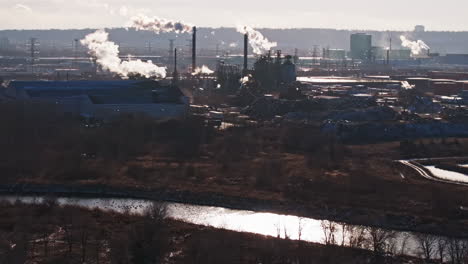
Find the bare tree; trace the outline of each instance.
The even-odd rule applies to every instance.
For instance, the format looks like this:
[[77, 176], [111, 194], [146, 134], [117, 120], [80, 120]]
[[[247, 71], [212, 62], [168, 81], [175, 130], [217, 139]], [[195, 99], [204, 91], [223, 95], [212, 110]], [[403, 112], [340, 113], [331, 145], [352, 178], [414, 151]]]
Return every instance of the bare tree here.
[[288, 233], [287, 228], [285, 225], [283, 229], [284, 235], [284, 239], [289, 240], [290, 239], [290, 235]]
[[394, 246], [394, 241], [396, 233], [392, 231], [389, 231], [382, 229], [374, 227], [369, 227], [368, 230], [370, 246], [370, 249], [376, 254], [380, 255], [385, 253], [389, 251], [389, 249], [393, 244]]
[[467, 260], [468, 250], [468, 241], [452, 238], [447, 241], [448, 255], [452, 264], [459, 264], [466, 263], [465, 260]]
[[100, 263], [100, 259], [101, 251], [104, 245], [104, 240], [106, 237], [104, 230], [98, 228], [94, 234], [95, 239], [94, 244], [95, 260], [96, 264], [98, 264]]
[[347, 224], [345, 223], [341, 223], [339, 224], [341, 228], [341, 246], [345, 246], [346, 242], [346, 239], [348, 235], [348, 231], [349, 229]]
[[154, 203], [145, 213], [143, 219], [132, 226], [129, 235], [129, 252], [130, 262], [135, 264], [144, 263], [159, 263], [167, 250], [168, 242], [167, 233], [165, 227], [165, 220], [167, 209], [164, 204], [158, 204]]
[[438, 238], [440, 239], [437, 239], [436, 247], [438, 259], [442, 264], [444, 261], [447, 248], [447, 243], [446, 239], [442, 238]]
[[304, 218], [300, 217], [298, 219], [298, 241], [302, 241], [303, 230], [304, 226], [303, 223], [303, 219]]
[[398, 255], [402, 256], [406, 255], [407, 251], [406, 252], [407, 246], [407, 244], [410, 237], [410, 235], [406, 233], [404, 233], [400, 239], [401, 240], [400, 249], [397, 253]]
[[159, 223], [163, 222], [167, 215], [167, 206], [166, 204], [156, 203], [152, 203], [145, 212], [144, 215], [145, 217], [157, 222], [158, 223]]
[[77, 235], [79, 240], [80, 246], [81, 256], [81, 260], [83, 263], [86, 262], [87, 254], [87, 249], [91, 231], [91, 228], [94, 224], [90, 218], [86, 215], [81, 215], [77, 220]]
[[76, 238], [75, 229], [74, 231], [76, 218], [77, 217], [75, 213], [76, 209], [67, 207], [63, 209], [64, 211], [61, 221], [63, 222], [62, 226], [64, 233], [64, 239], [67, 244], [68, 248], [67, 254], [68, 252], [69, 256], [72, 252], [74, 243], [75, 243]]
[[415, 236], [417, 240], [419, 245], [419, 249], [421, 250], [421, 254], [425, 260], [429, 261], [433, 256], [436, 249], [437, 238], [431, 235], [425, 234], [419, 234]]
[[48, 229], [46, 228], [44, 228], [41, 233], [41, 240], [43, 244], [43, 253], [45, 258], [47, 258], [49, 254], [49, 246], [48, 248], [49, 242], [49, 236]]
[[277, 238], [281, 238], [281, 226], [279, 222], [276, 224], [275, 223], [276, 231]]
[[330, 221], [326, 220], [325, 220], [321, 222], [321, 224], [322, 230], [324, 234], [323, 242], [327, 245], [332, 245], [336, 244], [335, 234], [336, 230], [336, 224]]
[[351, 225], [347, 227], [349, 236], [348, 240], [348, 244], [350, 247], [357, 248], [365, 248], [366, 236], [366, 229], [362, 227], [356, 226], [351, 226]]

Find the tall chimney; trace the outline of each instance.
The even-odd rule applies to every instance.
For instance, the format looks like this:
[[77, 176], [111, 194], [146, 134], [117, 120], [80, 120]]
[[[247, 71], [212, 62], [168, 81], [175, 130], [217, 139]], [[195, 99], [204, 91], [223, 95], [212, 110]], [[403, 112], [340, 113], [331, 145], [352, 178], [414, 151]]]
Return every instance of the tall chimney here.
[[387, 65], [390, 65], [390, 49], [387, 49], [386, 62]]
[[389, 49], [387, 49], [387, 65], [390, 65], [390, 56], [392, 49], [392, 37], [390, 37], [389, 40]]
[[194, 72], [196, 68], [196, 46], [197, 36], [196, 38], [197, 32], [197, 28], [195, 27], [193, 27], [192, 50], [192, 72]]
[[243, 68], [244, 74], [247, 72], [248, 68], [248, 50], [249, 40], [247, 32], [244, 36], [244, 66]]
[[177, 83], [178, 79], [177, 62], [177, 48], [175, 48], [174, 51], [174, 63], [173, 80], [173, 85], [175, 85]]

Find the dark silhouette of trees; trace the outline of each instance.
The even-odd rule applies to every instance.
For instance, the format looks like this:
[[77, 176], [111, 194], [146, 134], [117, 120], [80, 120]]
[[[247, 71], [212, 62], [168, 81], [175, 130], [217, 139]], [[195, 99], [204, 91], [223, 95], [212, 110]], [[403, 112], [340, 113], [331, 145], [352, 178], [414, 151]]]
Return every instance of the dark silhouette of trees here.
[[418, 234], [416, 237], [418, 242], [421, 253], [421, 254], [426, 261], [430, 261], [434, 256], [436, 252], [437, 238], [433, 236], [425, 234]]
[[133, 225], [129, 232], [129, 245], [130, 263], [137, 264], [141, 264], [160, 263], [167, 250], [167, 234], [164, 225], [166, 214], [166, 209], [164, 205], [153, 204], [145, 214], [142, 220]]

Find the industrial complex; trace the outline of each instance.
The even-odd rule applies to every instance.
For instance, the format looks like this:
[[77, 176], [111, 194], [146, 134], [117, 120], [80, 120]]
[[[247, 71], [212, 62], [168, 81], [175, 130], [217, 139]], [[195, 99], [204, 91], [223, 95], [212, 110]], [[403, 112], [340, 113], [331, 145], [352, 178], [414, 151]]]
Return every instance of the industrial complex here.
[[17, 248], [27, 248], [26, 263], [65, 263], [69, 259], [76, 259], [75, 263], [298, 263], [468, 263], [468, 52], [458, 46], [465, 35], [452, 32], [453, 40], [436, 42], [422, 24], [409, 32], [345, 31], [319, 30], [314, 37], [299, 33], [299, 29], [255, 29], [248, 26], [214, 29], [198, 27], [183, 22], [142, 15], [132, 18], [128, 29], [73, 30], [73, 39], [66, 32], [50, 32], [66, 37], [68, 44], [51, 46], [44, 32], [0, 32], [0, 141], [0, 167], [5, 173], [0, 188], [0, 254], [16, 257]]

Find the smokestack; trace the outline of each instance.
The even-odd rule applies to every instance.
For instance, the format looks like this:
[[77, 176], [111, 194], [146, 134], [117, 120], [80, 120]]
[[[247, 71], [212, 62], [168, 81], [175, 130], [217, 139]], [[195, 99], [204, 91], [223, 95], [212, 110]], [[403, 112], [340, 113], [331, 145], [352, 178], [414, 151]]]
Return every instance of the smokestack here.
[[193, 27], [192, 50], [192, 72], [194, 72], [196, 68], [196, 42], [197, 28], [195, 27]]
[[249, 38], [247, 33], [245, 34], [244, 35], [244, 69], [243, 67], [244, 75], [247, 72], [248, 68], [248, 52]]
[[387, 65], [390, 65], [390, 55], [392, 48], [392, 37], [390, 37], [389, 40], [389, 49], [387, 51]]
[[276, 60], [277, 58], [277, 63], [281, 63], [281, 59], [282, 51], [281, 50], [277, 50], [277, 55]]
[[390, 49], [387, 49], [387, 53], [386, 64], [389, 65], [390, 63]]
[[173, 85], [175, 85], [176, 84], [178, 79], [177, 64], [177, 48], [175, 48], [174, 51], [174, 63], [173, 80]]

